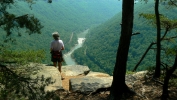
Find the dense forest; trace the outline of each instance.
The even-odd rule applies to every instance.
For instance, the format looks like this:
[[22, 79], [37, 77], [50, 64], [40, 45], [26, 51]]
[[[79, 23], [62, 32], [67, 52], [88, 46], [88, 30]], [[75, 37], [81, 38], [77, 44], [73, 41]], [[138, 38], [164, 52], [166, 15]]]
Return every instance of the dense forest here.
[[[51, 63], [50, 58], [49, 47], [52, 40], [51, 33], [55, 32], [53, 31], [58, 31], [60, 34], [60, 38], [64, 41], [65, 45], [65, 48], [64, 53], [68, 52], [76, 43], [77, 45], [77, 33], [81, 32], [86, 29], [96, 26], [104, 22], [109, 19], [117, 13], [121, 11], [121, 2], [116, 0], [76, 0], [78, 1], [72, 0], [53, 0], [53, 3], [47, 3], [47, 1], [39, 0], [41, 1], [38, 1], [34, 4], [30, 5], [25, 2], [21, 1], [16, 1], [13, 5], [9, 6], [9, 7], [8, 11], [14, 14], [21, 16], [26, 14], [33, 15], [40, 20], [40, 21], [43, 26], [42, 31], [40, 35], [36, 34], [33, 34], [29, 36], [28, 34], [22, 34], [26, 32], [26, 30], [25, 29], [17, 30], [14, 29], [12, 35], [7, 37], [13, 39], [13, 43], [11, 42], [4, 43], [4, 41], [1, 41], [3, 45], [7, 45], [10, 46], [11, 50], [37, 50], [41, 49], [44, 50], [46, 55], [44, 61], [43, 59], [43, 63], [47, 63], [47, 64]], [[0, 29], [1, 33], [0, 35], [1, 40], [5, 40], [6, 38], [6, 34], [3, 29]]]
[[[43, 26], [41, 35], [35, 34], [30, 35], [26, 34], [18, 35], [19, 34], [17, 30], [14, 30], [14, 34], [10, 36], [15, 42], [9, 44], [9, 41], [7, 44], [13, 50], [37, 50], [41, 49], [45, 51], [45, 58], [42, 62], [47, 64], [51, 63], [50, 59], [49, 46], [52, 40], [51, 33], [57, 30], [60, 34], [60, 38], [65, 42], [65, 48], [64, 53], [67, 53], [77, 42], [77, 34], [81, 32], [86, 29], [89, 29], [89, 32], [86, 37], [86, 40], [82, 48], [76, 50], [72, 56], [78, 64], [85, 65], [89, 66], [93, 71], [98, 71], [105, 72], [111, 74], [113, 70], [116, 56], [117, 48], [119, 41], [121, 21], [121, 1], [113, 0], [92, 0], [88, 1], [84, 0], [73, 1], [59, 0], [61, 1], [55, 0], [51, 4], [44, 1], [39, 1], [34, 4], [30, 5], [26, 3], [21, 1], [12, 6], [9, 7], [9, 12], [19, 15], [29, 14], [33, 15], [38, 18]], [[136, 2], [135, 6], [134, 19], [134, 32], [140, 32], [140, 34], [132, 36], [131, 44], [129, 54], [127, 70], [132, 70], [152, 41], [156, 41], [156, 37], [155, 28], [151, 23], [151, 21], [139, 16], [142, 13], [153, 13], [154, 5], [154, 1], [149, 1], [148, 3], [140, 2]], [[154, 66], [155, 60], [154, 53], [155, 55], [155, 50], [150, 50], [145, 58], [141, 63], [137, 70], [143, 70], [149, 67]], [[160, 12], [166, 16], [170, 18], [175, 19], [176, 13], [176, 8], [170, 8], [165, 5], [165, 3], [160, 3]], [[5, 32], [1, 28], [1, 39], [4, 40], [6, 36]], [[19, 31], [24, 34], [27, 30], [23, 29]], [[168, 43], [162, 45], [164, 46], [168, 47]], [[174, 34], [174, 32], [171, 32], [170, 35]], [[1, 41], [4, 45], [4, 41]], [[163, 29], [162, 32], [163, 35]]]
[[[78, 64], [90, 66], [91, 70], [98, 71], [100, 71], [108, 73], [112, 75], [113, 70], [115, 63], [117, 48], [119, 41], [121, 26], [121, 12], [120, 12], [111, 19], [106, 22], [103, 24], [91, 29], [90, 30], [86, 37], [86, 40], [82, 48], [80, 48], [74, 52], [73, 56], [76, 60]], [[154, 1], [148, 1], [147, 3], [143, 2], [136, 2], [134, 10], [134, 22], [133, 33], [135, 33], [139, 32], [141, 34], [136, 35], [132, 35], [127, 65], [127, 70], [133, 70], [133, 69], [140, 59], [148, 47], [151, 43], [156, 41], [156, 30], [155, 25], [152, 24], [152, 20], [148, 20], [139, 15], [143, 13], [150, 14], [154, 14]], [[137, 70], [143, 70], [154, 67], [155, 65], [155, 49], [151, 49], [147, 54], [145, 58], [141, 63]], [[177, 9], [175, 8], [171, 8], [164, 3], [160, 3], [160, 13], [169, 18], [174, 19], [175, 19]], [[175, 45], [175, 41], [176, 40], [172, 41], [163, 42], [163, 48], [166, 49], [171, 47]], [[162, 58], [163, 61], [168, 61], [168, 64], [172, 64], [172, 61], [169, 60], [167, 56], [163, 55]], [[171, 31], [168, 35], [172, 36], [177, 32], [175, 31]], [[163, 28], [161, 33], [162, 35], [164, 34], [164, 30]]]

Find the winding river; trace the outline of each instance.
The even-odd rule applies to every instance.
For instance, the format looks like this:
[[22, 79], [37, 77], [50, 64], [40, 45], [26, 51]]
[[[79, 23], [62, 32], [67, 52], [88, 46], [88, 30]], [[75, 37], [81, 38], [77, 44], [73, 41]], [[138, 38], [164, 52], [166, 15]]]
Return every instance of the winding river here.
[[88, 29], [83, 32], [79, 34], [78, 35], [78, 44], [75, 45], [72, 50], [65, 54], [64, 53], [64, 58], [67, 65], [76, 65], [77, 64], [73, 58], [71, 56], [72, 53], [77, 49], [81, 47], [82, 47], [83, 44], [85, 40], [85, 36], [88, 32]]

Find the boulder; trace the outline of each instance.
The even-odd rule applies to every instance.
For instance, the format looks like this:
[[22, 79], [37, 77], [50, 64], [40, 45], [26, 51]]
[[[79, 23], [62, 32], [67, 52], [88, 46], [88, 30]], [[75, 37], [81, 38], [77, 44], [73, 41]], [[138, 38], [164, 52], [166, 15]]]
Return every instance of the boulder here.
[[90, 71], [86, 76], [99, 77], [109, 77], [110, 75], [105, 73], [97, 72]]
[[63, 89], [62, 84], [61, 78], [61, 74], [59, 72], [57, 68], [53, 67], [51, 67], [47, 66], [46, 68], [45, 66], [45, 69], [47, 72], [44, 71], [44, 74], [47, 73], [49, 74], [49, 77], [53, 80], [51, 81], [56, 81], [52, 84], [49, 84], [49, 85], [45, 87], [45, 91], [54, 91], [59, 89]]
[[[79, 78], [73, 78], [69, 80], [70, 89], [68, 90], [75, 92], [80, 92], [85, 94], [89, 94], [93, 92], [95, 92], [100, 89], [110, 88], [112, 83], [113, 77], [108, 74], [99, 72], [94, 72], [90, 71], [86, 76]], [[139, 81], [140, 77], [144, 77], [144, 76], [147, 72], [145, 71], [141, 71], [143, 72], [139, 72], [132, 74], [126, 75], [125, 80], [127, 85], [131, 87], [138, 81]]]
[[64, 76], [75, 76], [83, 74], [86, 74], [91, 70], [87, 67], [89, 66], [75, 65], [71, 65], [67, 66], [62, 66], [62, 73], [66, 75]]
[[[30, 76], [32, 79], [36, 79], [35, 78], [43, 76], [45, 78], [43, 79], [51, 78], [51, 82], [54, 82], [50, 84], [46, 86], [45, 85], [45, 89], [46, 93], [48, 91], [54, 91], [59, 89], [63, 89], [62, 85], [61, 76], [57, 68], [52, 66], [47, 66], [43, 64], [38, 64], [33, 71]], [[34, 67], [31, 67], [31, 71], [33, 68]], [[39, 70], [34, 70], [37, 69]]]
[[141, 71], [137, 72], [132, 75], [133, 76], [138, 79], [140, 79], [144, 77], [148, 72], [147, 70], [145, 71]]
[[125, 80], [125, 81], [128, 86], [129, 87], [131, 88], [135, 85], [133, 84], [139, 83], [139, 80], [140, 82], [142, 78], [146, 75], [147, 71], [141, 71], [139, 72], [138, 72], [131, 74], [126, 75]]
[[88, 94], [94, 92], [95, 92], [99, 89], [105, 88], [103, 89], [111, 87], [111, 85], [113, 77], [109, 76], [111, 77], [98, 77], [84, 76], [86, 77], [78, 78], [74, 78], [69, 80], [70, 89], [69, 90], [74, 92], [78, 91], [77, 92], [85, 93], [83, 94]]

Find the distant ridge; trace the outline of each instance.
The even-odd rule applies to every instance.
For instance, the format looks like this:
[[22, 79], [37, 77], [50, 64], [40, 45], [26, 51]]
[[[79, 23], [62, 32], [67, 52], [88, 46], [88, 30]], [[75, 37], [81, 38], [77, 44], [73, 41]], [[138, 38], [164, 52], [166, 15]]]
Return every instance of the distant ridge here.
[[[111, 75], [112, 75], [115, 64], [116, 57], [119, 41], [121, 30], [121, 15], [122, 13], [120, 12], [113, 17], [109, 20], [95, 28], [91, 29], [90, 30], [86, 37], [87, 38], [82, 48], [79, 49], [75, 51], [73, 55], [77, 62], [79, 64], [88, 65], [91, 70], [109, 73]], [[154, 1], [148, 1], [147, 3], [143, 2], [139, 2], [135, 4], [134, 13], [134, 24], [133, 31], [134, 33], [138, 32], [141, 33], [137, 35], [133, 35], [131, 39], [131, 44], [130, 44], [128, 60], [127, 65], [127, 70], [129, 71], [133, 70], [134, 67], [140, 59], [140, 58], [143, 54], [150, 44], [152, 42], [156, 41], [156, 30], [154, 26], [152, 25], [150, 19], [149, 21], [139, 16], [139, 14], [143, 13], [147, 13], [154, 14]], [[155, 62], [155, 52], [154, 50], [150, 50], [143, 61], [141, 63], [137, 70], [139, 70], [137, 71], [145, 70], [149, 67], [150, 67], [154, 66]], [[174, 19], [176, 19], [177, 13], [173, 12], [177, 12], [177, 8], [167, 9], [166, 8], [163, 4], [160, 4], [160, 13], [163, 14], [168, 17]], [[169, 33], [171, 34], [170, 35], [176, 36], [174, 31]], [[166, 43], [167, 44], [163, 44], [164, 47], [168, 47], [171, 46]], [[164, 30], [162, 30], [162, 34], [164, 34]], [[81, 60], [78, 59], [83, 59]]]

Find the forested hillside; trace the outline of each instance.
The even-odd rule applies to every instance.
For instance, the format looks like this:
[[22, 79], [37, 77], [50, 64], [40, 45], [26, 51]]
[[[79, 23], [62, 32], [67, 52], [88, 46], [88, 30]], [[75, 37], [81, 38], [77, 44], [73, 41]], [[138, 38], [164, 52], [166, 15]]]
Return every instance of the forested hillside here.
[[[90, 30], [89, 34], [87, 34], [85, 43], [84, 43], [83, 47], [75, 51], [73, 55], [72, 56], [76, 59], [77, 63], [81, 64], [82, 65], [87, 65], [92, 69], [90, 70], [108, 72], [106, 73], [112, 74], [115, 63], [116, 56], [119, 40], [121, 30], [121, 13], [116, 14], [114, 17], [103, 24], [97, 27]], [[135, 5], [134, 14], [134, 26], [133, 31], [134, 33], [139, 32], [140, 32], [140, 34], [132, 36], [127, 65], [127, 70], [133, 70], [134, 67], [138, 62], [145, 51], [152, 42], [156, 42], [156, 29], [154, 25], [152, 25], [152, 21], [139, 16], [142, 13], [147, 13], [154, 14], [154, 1], [148, 1], [148, 3], [141, 2], [137, 2]], [[154, 49], [150, 50], [147, 54], [145, 58], [141, 63], [137, 70], [144, 70], [155, 65], [155, 44], [153, 47]], [[164, 15], [169, 18], [176, 19], [177, 19], [176, 16], [177, 8], [171, 8], [164, 3], [160, 3], [160, 13]], [[174, 45], [175, 43], [176, 42], [171, 42], [167, 41], [169, 42], [163, 42], [163, 44], [162, 48], [169, 48], [169, 47]], [[176, 34], [176, 31], [172, 31], [171, 30], [170, 35], [172, 35]], [[162, 60], [167, 60], [166, 56], [162, 56]], [[162, 29], [162, 31], [161, 35], [165, 34], [164, 33], [164, 29]], [[169, 64], [171, 63], [173, 62], [169, 62]]]
[[[69, 51], [77, 42], [77, 33], [89, 28], [95, 26], [104, 22], [109, 19], [121, 10], [121, 2], [116, 0], [55, 0], [51, 3], [47, 3], [47, 1], [45, 0], [37, 0], [35, 4], [31, 5], [25, 3], [25, 2], [21, 1], [17, 1], [14, 3], [16, 4], [9, 7], [9, 12], [11, 12], [20, 16], [23, 15], [28, 14], [33, 15], [39, 19], [44, 27], [41, 34], [40, 35], [36, 34], [28, 35], [29, 34], [24, 34], [26, 30], [20, 30], [20, 38], [17, 36], [19, 36], [18, 29], [13, 31], [15, 33], [9, 37], [7, 38], [11, 38], [16, 40], [18, 40], [13, 43], [10, 43], [10, 47], [14, 50], [27, 50], [31, 49], [35, 50], [42, 49], [46, 52], [46, 59], [44, 59], [43, 63], [50, 63], [50, 56], [49, 49], [50, 43], [52, 40], [51, 33], [57, 30], [60, 34], [60, 38], [64, 41], [65, 45], [65, 49], [64, 53]], [[1, 28], [1, 35], [0, 33], [1, 40], [3, 40], [6, 38], [5, 32]], [[3, 44], [5, 42], [1, 41]]]

